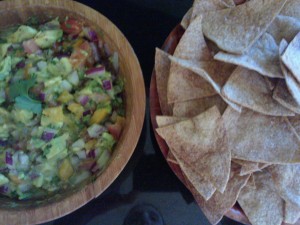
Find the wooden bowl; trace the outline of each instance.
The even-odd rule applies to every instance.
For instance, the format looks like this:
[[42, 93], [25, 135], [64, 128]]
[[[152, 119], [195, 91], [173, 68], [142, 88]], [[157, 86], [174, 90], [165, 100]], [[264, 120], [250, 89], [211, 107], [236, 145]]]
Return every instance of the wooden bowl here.
[[[155, 131], [158, 126], [156, 120], [156, 115], [162, 115], [158, 95], [156, 83], [156, 75], [155, 70], [153, 70], [151, 79], [150, 88], [150, 113], [152, 125], [157, 142], [164, 157], [167, 158], [168, 152], [169, 152], [169, 148], [167, 144]], [[170, 54], [173, 55], [174, 52], [181, 38], [185, 31], [181, 25], [177, 25], [171, 32], [165, 41], [161, 49]], [[226, 217], [244, 224], [251, 224], [243, 211], [240, 206], [236, 203], [225, 215]], [[194, 189], [190, 189], [188, 184], [186, 183], [181, 169], [178, 164], [174, 163], [170, 161], [166, 160], [172, 170], [179, 179], [191, 192], [195, 196], [198, 194], [194, 192]], [[299, 220], [293, 225], [300, 225], [300, 220]], [[281, 225], [289, 225], [284, 223]], [[197, 200], [196, 196], [195, 198], [196, 202]]]
[[92, 182], [87, 183], [76, 189], [62, 192], [46, 199], [21, 201], [11, 199], [4, 197], [0, 197], [0, 224], [34, 224], [41, 223], [52, 220], [65, 215], [75, 210], [101, 194], [117, 177], [123, 169], [129, 160], [135, 148], [139, 138], [144, 120], [145, 110], [145, 91], [144, 82], [141, 69], [137, 58], [132, 48], [124, 36], [112, 22], [98, 12], [82, 4], [69, 0], [10, 0], [10, 1], [0, 1], [0, 29], [13, 25], [23, 23], [29, 18], [33, 16], [37, 17], [42, 21], [46, 21], [56, 17], [65, 18], [66, 16], [73, 17], [83, 22], [103, 35], [104, 42], [107, 43], [111, 50], [118, 52], [119, 56], [121, 76], [124, 78], [125, 87], [126, 121], [121, 137], [115, 148], [110, 161], [104, 171]]

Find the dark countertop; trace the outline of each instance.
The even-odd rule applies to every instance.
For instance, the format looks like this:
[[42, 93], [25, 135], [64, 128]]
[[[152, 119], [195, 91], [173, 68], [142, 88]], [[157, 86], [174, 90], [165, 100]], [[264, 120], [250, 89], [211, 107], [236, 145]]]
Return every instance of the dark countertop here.
[[[76, 0], [95, 9], [110, 19], [125, 35], [135, 51], [142, 67], [145, 83], [147, 95], [147, 106], [144, 127], [138, 144], [132, 157], [124, 170], [111, 186], [100, 196], [74, 212], [54, 221], [42, 225], [122, 225], [125, 217], [129, 210], [135, 205], [141, 203], [148, 203], [154, 205], [163, 215], [166, 225], [210, 225], [194, 201], [192, 196], [182, 183], [176, 177], [171, 170], [163, 157], [155, 140], [150, 120], [149, 109], [149, 90], [152, 70], [154, 63], [154, 57], [155, 47], [160, 47], [170, 32], [180, 21], [184, 14], [192, 4], [193, 0], [98, 0], [100, 1]], [[225, 218], [219, 223], [222, 225], [238, 225], [240, 224]]]

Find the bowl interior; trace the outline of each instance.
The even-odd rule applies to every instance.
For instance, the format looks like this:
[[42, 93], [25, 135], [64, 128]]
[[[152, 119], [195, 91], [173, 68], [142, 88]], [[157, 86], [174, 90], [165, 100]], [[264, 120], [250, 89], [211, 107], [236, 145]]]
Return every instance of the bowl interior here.
[[[13, 25], [25, 23], [30, 17], [35, 16], [41, 21], [49, 21], [50, 19], [58, 17], [63, 20], [66, 16], [75, 18], [82, 21], [87, 25], [95, 29], [112, 51], [118, 52], [120, 65], [120, 74], [124, 80], [125, 86], [125, 96], [126, 120], [124, 129], [106, 169], [99, 175], [95, 181], [83, 184], [75, 189], [66, 191], [47, 198], [35, 201], [31, 200], [25, 201], [14, 200], [0, 196], [0, 219], [3, 211], [4, 210], [27, 210], [31, 207], [33, 210], [37, 207], [47, 210], [51, 208], [51, 215], [47, 218], [32, 220], [28, 219], [29, 222], [34, 220], [34, 223], [45, 221], [56, 218], [74, 210], [100, 194], [108, 187], [119, 174], [126, 164], [133, 152], [138, 140], [141, 130], [144, 118], [145, 110], [145, 91], [143, 78], [139, 63], [129, 43], [120, 31], [106, 18], [94, 10], [79, 3], [67, 0], [63, 1], [47, 0], [30, 0], [25, 2], [21, 0], [0, 2], [0, 31], [5, 28]], [[57, 209], [58, 205], [63, 208]], [[33, 214], [37, 217], [36, 212]]]

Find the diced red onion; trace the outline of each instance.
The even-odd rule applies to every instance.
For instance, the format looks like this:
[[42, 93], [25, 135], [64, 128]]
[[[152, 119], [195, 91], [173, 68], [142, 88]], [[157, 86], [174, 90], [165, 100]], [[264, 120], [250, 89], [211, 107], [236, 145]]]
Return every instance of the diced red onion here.
[[0, 193], [4, 194], [8, 193], [9, 189], [10, 188], [6, 185], [2, 185], [0, 188]]
[[59, 53], [55, 54], [55, 57], [59, 59], [66, 57], [68, 57], [72, 54], [64, 53]]
[[86, 71], [86, 75], [90, 77], [97, 77], [102, 76], [105, 72], [105, 67], [103, 66], [98, 67], [92, 68]]
[[95, 60], [95, 62], [100, 63], [100, 56], [97, 46], [94, 42], [91, 42], [90, 45], [92, 50], [93, 56]]
[[10, 152], [6, 152], [6, 164], [11, 165], [13, 165], [13, 158], [11, 153]]
[[78, 102], [83, 106], [84, 106], [88, 103], [89, 99], [89, 97], [85, 95], [81, 96], [80, 95], [77, 99]]
[[30, 179], [33, 180], [39, 177], [40, 175], [39, 174], [35, 172], [31, 172], [29, 175]]
[[31, 54], [41, 51], [37, 44], [35, 43], [34, 39], [29, 39], [31, 40], [24, 41], [22, 45], [23, 45], [24, 51], [29, 54]]
[[108, 57], [112, 55], [112, 52], [111, 52], [109, 47], [108, 47], [107, 43], [104, 43], [103, 47], [105, 52], [107, 56]]
[[73, 85], [77, 86], [79, 83], [79, 77], [77, 72], [76, 70], [74, 71], [69, 75], [67, 79], [68, 79], [69, 82]]
[[104, 89], [108, 91], [112, 89], [112, 84], [110, 80], [104, 80], [102, 83]]
[[94, 124], [90, 126], [87, 130], [88, 133], [91, 138], [95, 138], [100, 136], [101, 134], [107, 130], [106, 127], [96, 124]]
[[16, 68], [20, 69], [25, 67], [25, 62], [23, 61], [21, 61], [16, 64]]
[[51, 141], [53, 139], [55, 135], [54, 133], [50, 132], [43, 132], [41, 139], [47, 142]]
[[95, 162], [92, 166], [90, 170], [93, 174], [97, 173], [100, 169], [97, 163]]
[[93, 149], [89, 151], [87, 155], [88, 158], [95, 158], [96, 157], [95, 150]]
[[46, 94], [44, 93], [40, 93], [39, 95], [39, 99], [43, 102], [44, 102], [46, 98]]
[[87, 170], [91, 169], [95, 162], [95, 160], [91, 158], [81, 161], [80, 166], [81, 169], [85, 169]]
[[86, 116], [91, 114], [93, 112], [91, 110], [87, 110], [83, 112], [83, 116]]
[[111, 58], [111, 61], [116, 72], [118, 72], [119, 68], [119, 59], [117, 51], [116, 53], [115, 51]]
[[93, 42], [97, 42], [98, 40], [98, 36], [96, 32], [89, 27], [84, 27], [83, 30], [83, 32], [86, 38], [91, 41]]
[[1, 140], [0, 138], [0, 145], [1, 147], [5, 147], [8, 143], [9, 142], [5, 140]]

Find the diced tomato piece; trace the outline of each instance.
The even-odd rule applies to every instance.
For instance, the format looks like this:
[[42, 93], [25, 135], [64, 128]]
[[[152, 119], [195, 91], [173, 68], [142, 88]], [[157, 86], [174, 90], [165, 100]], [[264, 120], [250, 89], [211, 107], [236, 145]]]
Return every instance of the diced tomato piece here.
[[74, 49], [71, 55], [70, 59], [71, 65], [72, 63], [73, 68], [80, 68], [85, 66], [86, 64], [88, 67], [92, 66], [93, 62], [90, 60], [93, 60], [92, 54], [92, 50], [90, 45], [89, 42], [85, 41], [82, 44], [75, 48]]
[[107, 130], [108, 128], [109, 133], [113, 136], [115, 140], [119, 140], [122, 130], [122, 126], [118, 123], [116, 123], [114, 124], [108, 125]]
[[40, 49], [37, 45], [33, 39], [29, 39], [31, 40], [24, 41], [22, 45], [23, 45], [24, 51], [29, 54], [35, 53], [39, 51], [40, 51]]
[[63, 22], [61, 24], [61, 28], [65, 33], [74, 35], [78, 35], [82, 30], [82, 25], [83, 27], [82, 23], [77, 20], [72, 18], [69, 18], [67, 19]]

